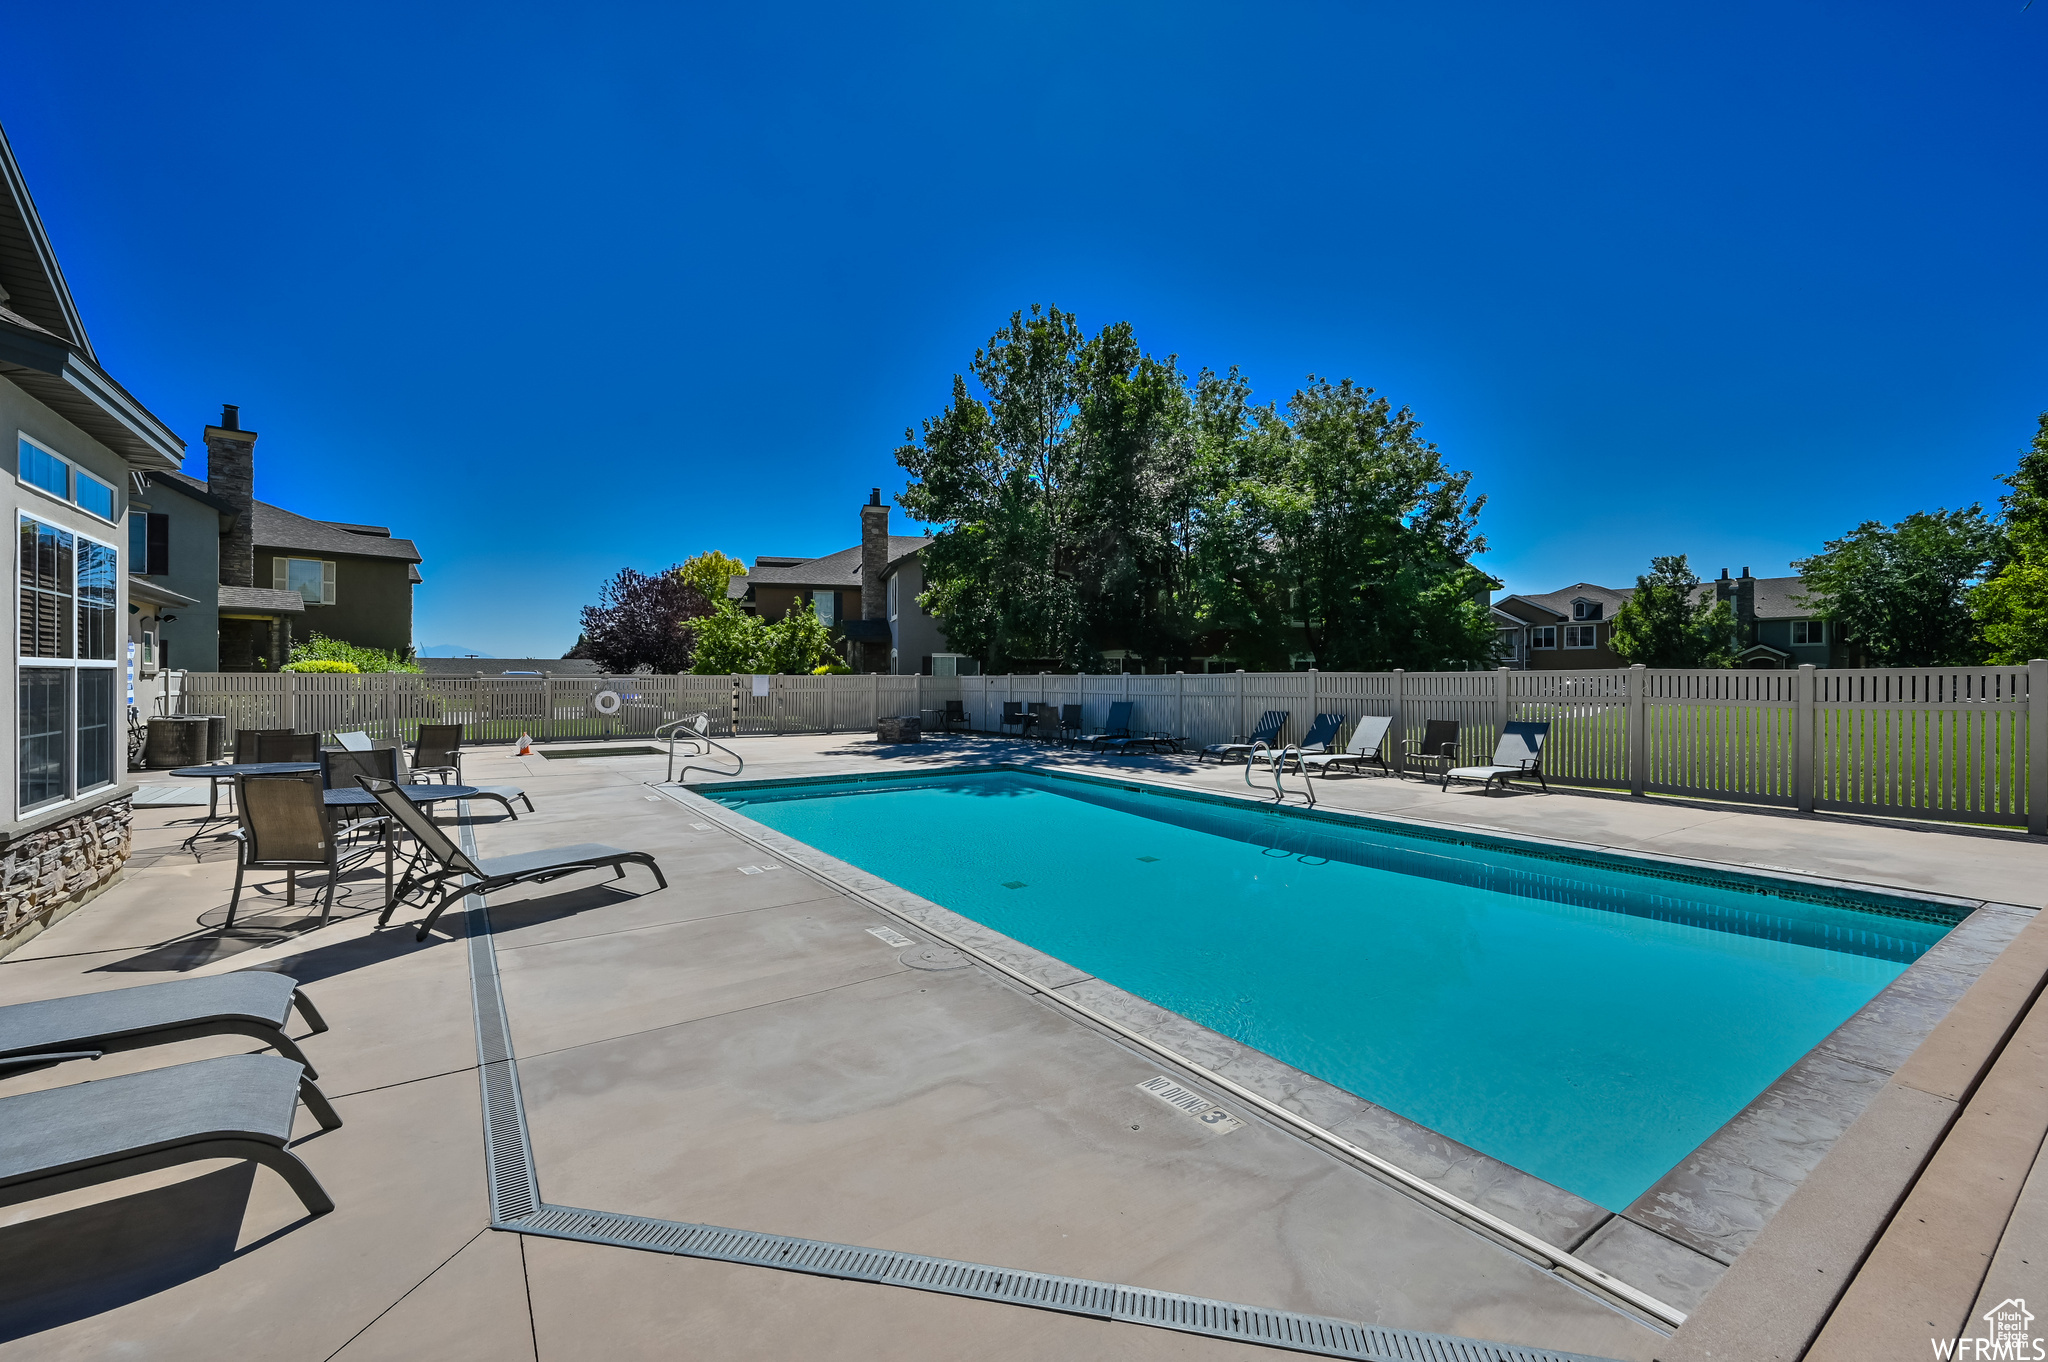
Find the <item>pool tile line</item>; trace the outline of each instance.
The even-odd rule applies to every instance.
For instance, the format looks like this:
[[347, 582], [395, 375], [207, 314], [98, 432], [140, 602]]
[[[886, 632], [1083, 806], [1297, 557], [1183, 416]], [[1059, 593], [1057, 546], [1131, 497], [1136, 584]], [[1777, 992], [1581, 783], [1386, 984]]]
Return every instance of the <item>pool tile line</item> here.
[[[1145, 1288], [802, 1238], [555, 1205], [541, 1199], [485, 897], [474, 893], [464, 898], [481, 1086], [492, 1229], [936, 1292], [1362, 1362], [1410, 1362], [1418, 1357], [1453, 1362], [1612, 1362], [1588, 1355], [1398, 1329]], [[466, 801], [460, 807], [462, 848], [473, 857], [478, 849]]]
[[[1440, 1187], [1156, 1039], [1130, 1027], [1067, 992], [1067, 986], [1091, 979], [1085, 972], [890, 884], [683, 787], [657, 786], [685, 808], [885, 914], [905, 922], [1119, 1038], [1180, 1069], [1295, 1133], [1339, 1154], [1376, 1177], [1574, 1284], [1666, 1329], [1683, 1324], [1685, 1312], [1549, 1240]], [[1005, 954], [1032, 968], [1021, 968], [1002, 958]]]

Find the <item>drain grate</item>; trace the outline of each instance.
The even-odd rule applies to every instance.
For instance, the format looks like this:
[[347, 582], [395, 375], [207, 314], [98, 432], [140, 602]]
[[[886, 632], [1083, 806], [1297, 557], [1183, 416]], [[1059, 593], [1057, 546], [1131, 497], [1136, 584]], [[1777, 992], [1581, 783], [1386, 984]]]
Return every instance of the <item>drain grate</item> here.
[[[837, 1243], [545, 1204], [540, 1198], [485, 899], [472, 893], [464, 904], [481, 1077], [487, 1173], [494, 1229], [937, 1292], [1368, 1362], [1605, 1362], [1582, 1355], [1376, 1326], [1148, 1289]], [[461, 805], [461, 847], [473, 857], [478, 850], [466, 800]]]

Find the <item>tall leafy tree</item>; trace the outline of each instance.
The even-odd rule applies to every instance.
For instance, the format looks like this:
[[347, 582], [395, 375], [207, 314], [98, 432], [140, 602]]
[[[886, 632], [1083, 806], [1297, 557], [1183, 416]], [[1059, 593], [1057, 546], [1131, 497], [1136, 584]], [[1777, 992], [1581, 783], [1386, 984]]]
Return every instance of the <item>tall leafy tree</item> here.
[[746, 575], [746, 568], [741, 561], [716, 550], [709, 550], [689, 557], [674, 571], [694, 587], [711, 603], [721, 606], [728, 601], [727, 589], [731, 577]]
[[1916, 513], [1893, 525], [1869, 521], [1839, 539], [1826, 542], [1821, 553], [1792, 564], [1803, 580], [1806, 601], [1823, 618], [1839, 626], [1848, 642], [1861, 647], [1869, 666], [1902, 667], [1965, 665], [1981, 660], [1983, 649], [1968, 598], [2001, 553], [2001, 532], [1977, 504], [1959, 510]]
[[1717, 601], [1690, 568], [1687, 555], [1652, 557], [1650, 573], [1638, 576], [1634, 593], [1615, 614], [1610, 646], [1627, 662], [1662, 668], [1728, 668], [1734, 664], [1736, 622], [1727, 601]]
[[627, 567], [603, 587], [597, 605], [582, 607], [580, 651], [611, 673], [626, 674], [644, 668], [660, 673], [679, 673], [691, 669], [693, 646], [691, 622], [712, 614], [714, 606], [674, 568], [651, 576]]
[[2015, 471], [2002, 479], [2011, 490], [2002, 498], [2004, 543], [1993, 575], [1971, 595], [1971, 606], [1989, 662], [2015, 665], [2037, 658], [2048, 658], [2048, 411], [2039, 416], [2037, 432]]

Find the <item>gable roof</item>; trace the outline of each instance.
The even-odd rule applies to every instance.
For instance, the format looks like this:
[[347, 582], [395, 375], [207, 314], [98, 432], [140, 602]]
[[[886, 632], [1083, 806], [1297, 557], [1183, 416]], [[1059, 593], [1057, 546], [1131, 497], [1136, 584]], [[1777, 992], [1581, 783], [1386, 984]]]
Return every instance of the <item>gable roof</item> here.
[[[767, 585], [835, 589], [859, 588], [862, 546], [855, 545], [830, 555], [806, 560], [756, 556], [756, 566], [745, 576], [734, 576], [728, 580], [727, 594], [729, 599], [743, 598], [749, 588], [756, 585]], [[893, 568], [928, 545], [932, 539], [924, 536], [890, 536], [887, 567]]]
[[423, 561], [412, 541], [363, 533], [356, 529], [345, 528], [339, 523], [314, 520], [260, 501], [253, 502], [253, 536], [255, 548], [274, 549], [394, 559], [415, 563]]
[[1558, 622], [1572, 619], [1572, 602], [1578, 598], [1603, 604], [1602, 620], [1611, 620], [1615, 611], [1633, 595], [1635, 588], [1613, 588], [1582, 582], [1556, 591], [1545, 593], [1518, 593], [1507, 596], [1494, 603], [1496, 609], [1515, 603], [1521, 603], [1554, 617]]
[[10, 144], [0, 130], [0, 292], [0, 374], [133, 465], [150, 469], [176, 469], [182, 460], [184, 442], [101, 368]]

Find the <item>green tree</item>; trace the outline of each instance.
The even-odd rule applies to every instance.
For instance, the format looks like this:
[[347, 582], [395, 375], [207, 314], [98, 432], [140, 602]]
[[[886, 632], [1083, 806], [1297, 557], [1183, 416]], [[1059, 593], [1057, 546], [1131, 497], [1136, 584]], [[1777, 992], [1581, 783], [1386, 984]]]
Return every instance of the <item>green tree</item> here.
[[1701, 590], [1703, 583], [1691, 572], [1687, 555], [1652, 557], [1650, 573], [1638, 576], [1633, 595], [1616, 613], [1612, 626], [1611, 647], [1624, 661], [1660, 668], [1726, 668], [1734, 665], [1736, 622], [1729, 604]]
[[1825, 545], [1821, 553], [1793, 564], [1807, 591], [1803, 601], [1841, 629], [1847, 641], [1861, 647], [1869, 666], [1906, 667], [1966, 665], [1980, 660], [1983, 650], [1969, 600], [1974, 586], [1983, 579], [2001, 552], [2002, 534], [1975, 504], [1961, 510], [1914, 513], [1891, 527], [1874, 520]]
[[831, 630], [818, 618], [810, 601], [799, 599], [781, 619], [771, 624], [728, 604], [693, 622], [695, 654], [691, 669], [695, 674], [810, 674], [819, 666], [837, 661]]
[[313, 632], [307, 640], [291, 642], [286, 665], [280, 670], [331, 670], [302, 664], [336, 662], [349, 664], [358, 673], [404, 672], [417, 673], [422, 671], [409, 648], [402, 652], [363, 647]]
[[731, 577], [747, 575], [744, 563], [717, 550], [709, 550], [689, 558], [673, 570], [702, 595], [706, 601], [721, 605], [727, 601], [728, 584]]
[[2048, 656], [2048, 411], [2039, 416], [2037, 432], [2015, 471], [2001, 479], [2011, 489], [2002, 499], [2003, 553], [1993, 575], [1971, 594], [1971, 605], [1988, 662], [2010, 665]]

